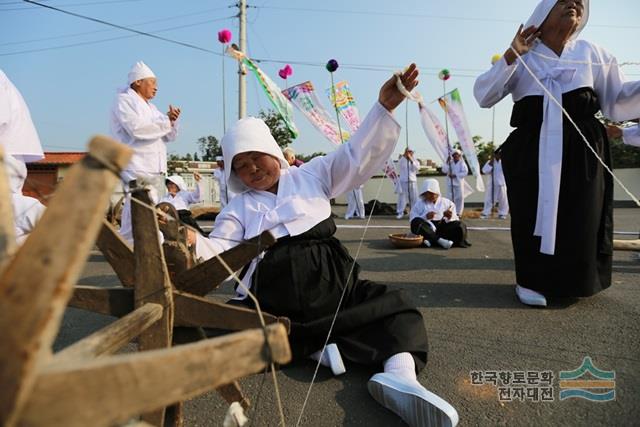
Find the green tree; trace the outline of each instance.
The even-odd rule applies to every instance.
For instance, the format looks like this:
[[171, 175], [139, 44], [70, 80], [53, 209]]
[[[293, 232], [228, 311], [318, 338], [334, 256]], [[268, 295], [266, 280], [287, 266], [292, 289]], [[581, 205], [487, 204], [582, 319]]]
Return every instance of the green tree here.
[[292, 136], [287, 128], [285, 123], [281, 116], [275, 110], [266, 110], [268, 111], [261, 110], [259, 113], [259, 117], [266, 123], [270, 130], [272, 135], [282, 150], [292, 143]]
[[478, 157], [478, 161], [481, 168], [491, 157], [496, 148], [493, 141], [484, 142], [481, 136], [477, 135], [472, 138], [475, 146]]
[[214, 136], [210, 135], [208, 136], [199, 138], [198, 141], [199, 150], [202, 156], [202, 161], [214, 161], [216, 156], [222, 155], [222, 149], [217, 138]]
[[617, 169], [620, 168], [640, 168], [640, 149], [624, 144], [622, 139], [611, 139], [610, 141], [612, 161], [613, 168]]
[[306, 163], [307, 162], [308, 162], [314, 158], [319, 156], [323, 156], [327, 154], [323, 152], [315, 152], [309, 155], [300, 154], [295, 156]]

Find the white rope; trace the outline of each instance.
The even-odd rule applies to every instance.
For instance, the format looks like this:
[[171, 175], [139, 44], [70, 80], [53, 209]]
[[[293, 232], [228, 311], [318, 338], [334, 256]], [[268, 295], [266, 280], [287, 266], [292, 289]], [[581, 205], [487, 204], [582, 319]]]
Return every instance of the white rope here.
[[614, 60], [609, 61], [611, 62], [604, 63], [588, 61], [565, 59], [551, 56], [538, 52], [534, 50], [531, 50], [527, 53], [546, 59], [561, 63], [573, 64], [590, 65], [606, 67], [611, 66], [616, 64], [621, 67], [632, 65], [640, 65], [640, 62], [624, 62], [619, 64]]
[[633, 201], [636, 205], [640, 207], [640, 202], [636, 196], [628, 189], [598, 155], [580, 129], [565, 109], [560, 101], [558, 101], [539, 79], [526, 63], [518, 52], [512, 47], [510, 47], [511, 51], [517, 56], [523, 66], [543, 90], [548, 97], [558, 106], [560, 107], [564, 115], [576, 130], [587, 147], [592, 153], [604, 168], [613, 178]]

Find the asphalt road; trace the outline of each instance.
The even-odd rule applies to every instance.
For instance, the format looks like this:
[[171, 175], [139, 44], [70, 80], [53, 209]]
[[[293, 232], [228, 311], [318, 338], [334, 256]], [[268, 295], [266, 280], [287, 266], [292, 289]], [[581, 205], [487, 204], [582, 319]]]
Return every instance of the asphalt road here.
[[[631, 252], [615, 252], [612, 287], [589, 299], [551, 300], [547, 309], [533, 309], [519, 304], [514, 293], [515, 277], [509, 231], [470, 231], [471, 248], [446, 250], [421, 248], [400, 250], [392, 248], [386, 235], [403, 230], [368, 228], [357, 260], [363, 269], [361, 277], [407, 290], [423, 313], [430, 342], [429, 362], [418, 378], [427, 388], [451, 402], [459, 412], [461, 425], [601, 425], [611, 426], [638, 425], [640, 417], [640, 263]], [[307, 426], [385, 426], [402, 425], [401, 421], [370, 398], [366, 389], [366, 381], [373, 372], [347, 363], [347, 374], [334, 378], [326, 368], [321, 367], [300, 423]], [[576, 370], [588, 355], [599, 370], [615, 372], [615, 400], [602, 403], [578, 399], [560, 400], [559, 372]], [[528, 388], [553, 394], [553, 401], [548, 402], [500, 400], [497, 387], [490, 384], [472, 385], [471, 371], [508, 372], [515, 377], [550, 371], [554, 376], [551, 386], [535, 383]], [[278, 370], [277, 375], [287, 426], [296, 423], [316, 365], [310, 361], [301, 361]], [[278, 425], [278, 413], [271, 376], [255, 375], [241, 381], [245, 392], [255, 405], [249, 414], [254, 426]], [[112, 318], [69, 308], [66, 313], [54, 348], [60, 349], [110, 322]], [[186, 403], [186, 426], [221, 426], [227, 405], [216, 393], [210, 393]], [[113, 285], [119, 282], [98, 251], [89, 258], [81, 284]], [[616, 230], [632, 231], [640, 229], [640, 209], [620, 209], [615, 212]], [[355, 256], [364, 230], [356, 228], [339, 228], [337, 236]], [[508, 221], [488, 220], [468, 220], [468, 226], [508, 226]], [[394, 226], [407, 224], [390, 217], [374, 218], [371, 225]], [[523, 386], [510, 383], [502, 393], [522, 393]], [[336, 219], [339, 225], [363, 225], [365, 221]], [[224, 299], [230, 295], [231, 289], [225, 286], [216, 297]], [[345, 208], [337, 207], [334, 211], [341, 215]], [[135, 349], [131, 344], [126, 351]]]

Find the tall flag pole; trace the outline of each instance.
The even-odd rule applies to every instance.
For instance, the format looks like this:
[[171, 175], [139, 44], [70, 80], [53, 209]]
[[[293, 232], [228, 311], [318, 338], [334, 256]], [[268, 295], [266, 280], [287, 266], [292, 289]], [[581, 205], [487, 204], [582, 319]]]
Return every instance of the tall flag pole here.
[[224, 29], [218, 32], [218, 41], [223, 45], [222, 50], [222, 101], [223, 123], [223, 133], [226, 133], [226, 101], [225, 78], [225, 67], [224, 56], [228, 43], [232, 40], [232, 35], [231, 31], [227, 29]]
[[[443, 106], [445, 113], [445, 129], [447, 138], [447, 142], [448, 152], [447, 161], [449, 173], [451, 193], [452, 201], [455, 201], [455, 197], [453, 179], [452, 175], [451, 158], [453, 152], [449, 137], [448, 118], [448, 107], [446, 104]], [[451, 75], [449, 69], [444, 69], [440, 71], [438, 77], [442, 80], [443, 88], [443, 100], [446, 95], [446, 81], [450, 79]]]

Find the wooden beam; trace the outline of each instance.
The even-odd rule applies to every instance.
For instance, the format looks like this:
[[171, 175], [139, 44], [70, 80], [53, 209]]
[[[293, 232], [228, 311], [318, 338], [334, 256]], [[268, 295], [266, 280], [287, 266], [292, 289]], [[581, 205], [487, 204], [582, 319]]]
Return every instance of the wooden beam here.
[[[171, 347], [173, 327], [174, 314], [171, 284], [159, 238], [159, 232], [156, 212], [147, 190], [139, 189], [132, 192], [132, 225], [134, 238], [135, 278], [135, 306], [139, 307], [147, 303], [154, 303], [159, 304], [164, 308], [162, 318], [139, 336], [139, 350], [143, 352], [149, 350]], [[141, 415], [141, 419], [154, 425], [164, 426], [165, 416], [165, 408], [158, 406], [155, 411]]]
[[108, 263], [109, 263], [118, 277], [121, 283], [125, 287], [133, 287], [135, 283], [135, 278], [134, 274], [135, 262], [132, 248], [121, 236], [115, 228], [104, 218], [96, 244], [103, 254]]
[[[240, 307], [215, 301], [194, 295], [174, 290], [173, 295], [175, 307], [175, 326], [180, 326], [214, 328], [228, 330], [241, 330], [259, 327], [261, 326], [257, 311], [248, 308]], [[288, 333], [290, 329], [290, 320], [287, 318], [279, 317], [263, 312], [263, 316], [266, 324], [280, 323], [284, 325]]]
[[614, 250], [629, 251], [640, 251], [640, 239], [635, 239], [637, 240], [614, 240], [613, 243]]
[[[202, 296], [207, 294], [218, 287], [230, 274], [227, 270], [220, 262], [216, 256], [180, 274], [176, 275], [174, 283], [175, 287], [179, 290], [193, 294]], [[237, 271], [243, 267], [259, 254], [273, 245], [276, 241], [272, 234], [266, 231], [260, 235], [244, 243], [238, 245], [220, 255], [228, 265], [232, 271]]]
[[[118, 355], [77, 364], [73, 366], [55, 366], [42, 372], [25, 409], [21, 425], [26, 426], [46, 425], [50, 427], [108, 426], [126, 421], [133, 416], [191, 398], [248, 375], [260, 372], [268, 366], [265, 350], [265, 335], [262, 329], [241, 332], [169, 349]], [[273, 361], [278, 364], [286, 364], [291, 357], [286, 331], [282, 325], [268, 325], [266, 332]]]
[[0, 146], [0, 273], [12, 257], [16, 249], [16, 241], [12, 198], [8, 175], [5, 166], [5, 154], [2, 146]]
[[162, 317], [163, 308], [159, 304], [147, 303], [129, 314], [94, 333], [78, 342], [75, 343], [54, 355], [53, 364], [58, 364], [73, 363], [78, 361], [96, 358], [105, 355], [113, 354], [130, 342]]
[[0, 425], [11, 426], [16, 422], [36, 377], [36, 372], [50, 357], [52, 343], [58, 331], [64, 310], [87, 257], [94, 244], [114, 185], [118, 179], [117, 173], [127, 164], [131, 155], [131, 149], [106, 137], [97, 136], [89, 143], [89, 155], [72, 167], [58, 188], [43, 216], [27, 241], [21, 246], [13, 259], [0, 276], [0, 328], [3, 334], [0, 340]]
[[134, 289], [118, 287], [107, 288], [90, 286], [75, 285], [74, 292], [67, 306], [86, 310], [97, 313], [117, 317], [122, 317], [130, 313], [134, 310]]

